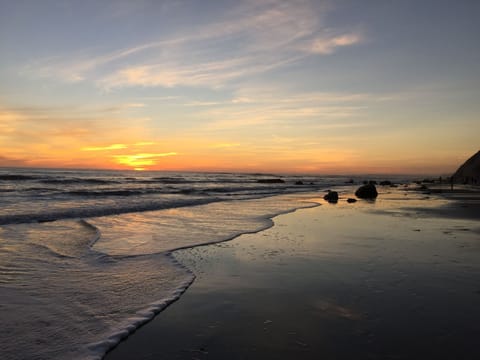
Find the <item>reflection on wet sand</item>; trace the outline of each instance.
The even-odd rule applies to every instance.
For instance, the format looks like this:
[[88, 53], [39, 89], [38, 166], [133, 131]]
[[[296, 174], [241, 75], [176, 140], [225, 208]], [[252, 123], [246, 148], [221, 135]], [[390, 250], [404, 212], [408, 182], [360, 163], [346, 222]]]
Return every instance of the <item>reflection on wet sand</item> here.
[[[457, 358], [474, 359], [479, 353], [474, 344], [480, 329], [480, 312], [476, 305], [479, 292], [480, 262], [477, 228], [478, 220], [431, 216], [433, 210], [449, 205], [454, 210], [456, 205], [435, 195], [425, 200], [424, 194], [389, 189], [373, 203], [361, 201], [351, 205], [344, 200], [351, 194], [341, 193], [339, 202], [334, 205], [322, 201], [322, 206], [276, 217], [274, 227], [260, 233], [243, 235], [234, 241], [175, 252], [175, 257], [197, 275], [197, 280], [180, 300], [110, 354], [107, 359], [125, 359], [143, 349], [151, 356], [163, 356], [167, 358], [190, 358], [185, 349], [196, 350], [195, 357], [201, 359], [247, 358], [252, 359], [274, 358], [281, 359], [345, 359], [360, 358], [383, 359]], [[158, 345], [150, 344], [154, 337]]]

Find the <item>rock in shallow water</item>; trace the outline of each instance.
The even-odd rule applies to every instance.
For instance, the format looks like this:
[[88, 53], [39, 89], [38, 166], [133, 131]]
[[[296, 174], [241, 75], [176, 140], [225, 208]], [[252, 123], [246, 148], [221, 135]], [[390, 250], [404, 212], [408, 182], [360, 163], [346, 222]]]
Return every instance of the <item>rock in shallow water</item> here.
[[370, 183], [359, 187], [355, 193], [355, 194], [358, 198], [367, 199], [375, 199], [378, 195], [378, 193], [374, 184]]
[[335, 191], [329, 191], [324, 197], [324, 199], [330, 203], [337, 203], [338, 201], [338, 193]]

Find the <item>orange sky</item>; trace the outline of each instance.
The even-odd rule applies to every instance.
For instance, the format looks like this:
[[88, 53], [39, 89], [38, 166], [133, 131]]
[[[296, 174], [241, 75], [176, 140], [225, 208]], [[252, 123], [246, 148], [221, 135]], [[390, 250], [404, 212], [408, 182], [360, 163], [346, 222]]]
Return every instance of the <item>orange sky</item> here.
[[125, 6], [117, 2], [94, 3], [75, 2], [62, 6], [34, 3], [5, 2], [0, 12], [0, 166], [35, 167], [264, 172], [333, 174], [380, 173], [450, 174], [479, 148], [480, 81], [478, 36], [480, 24], [469, 7], [432, 7], [413, 1], [404, 1], [379, 7], [373, 3], [352, 1], [341, 5], [326, 1], [301, 0], [297, 2], [261, 0], [236, 2], [230, 6], [205, 2], [180, 3], [173, 6], [161, 6], [155, 2]]

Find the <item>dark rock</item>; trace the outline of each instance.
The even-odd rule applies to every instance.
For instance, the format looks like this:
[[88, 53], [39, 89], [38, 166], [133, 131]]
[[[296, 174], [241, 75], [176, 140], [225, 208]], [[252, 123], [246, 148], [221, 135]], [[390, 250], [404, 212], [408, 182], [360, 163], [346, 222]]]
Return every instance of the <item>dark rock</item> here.
[[358, 198], [367, 199], [375, 199], [378, 195], [378, 193], [374, 184], [370, 183], [359, 187], [355, 193], [355, 194]]
[[337, 203], [338, 201], [338, 193], [335, 191], [330, 191], [324, 196], [324, 200], [328, 201], [330, 203]]
[[391, 186], [392, 184], [392, 182], [387, 180], [383, 181], [381, 181], [380, 184], [382, 186]]
[[296, 180], [295, 185], [303, 185], [305, 184], [301, 181], [297, 181]]
[[261, 183], [268, 184], [281, 183], [285, 183], [285, 181], [281, 179], [260, 179], [256, 182]]
[[353, 184], [354, 182], [354, 180], [352, 179], [350, 179], [344, 183], [349, 184]]
[[357, 202], [357, 200], [353, 198], [348, 198], [347, 201], [349, 203], [353, 203]]

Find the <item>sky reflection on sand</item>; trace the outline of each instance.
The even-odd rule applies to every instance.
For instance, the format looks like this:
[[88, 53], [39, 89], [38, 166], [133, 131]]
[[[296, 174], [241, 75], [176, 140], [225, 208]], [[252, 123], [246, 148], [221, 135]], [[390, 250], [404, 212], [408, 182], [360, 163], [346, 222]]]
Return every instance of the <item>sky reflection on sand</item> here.
[[[373, 204], [367, 202], [328, 204], [276, 217], [274, 227], [259, 233], [244, 235], [230, 242], [175, 252], [175, 257], [197, 274], [197, 280], [182, 298], [111, 354], [107, 359], [118, 359], [144, 349], [150, 353], [173, 358], [186, 349], [202, 349], [206, 354], [198, 353], [200, 358], [221, 359], [230, 356], [258, 359], [274, 355], [279, 359], [311, 359], [320, 357], [342, 359], [357, 357], [412, 359], [417, 358], [473, 358], [478, 352], [474, 347], [480, 316], [477, 304], [480, 269], [478, 235], [472, 230], [478, 227], [478, 220], [465, 220], [430, 217], [425, 213], [421, 216], [400, 216], [390, 211], [405, 204], [420, 206], [437, 203], [436, 198], [421, 200], [422, 194], [408, 194], [405, 200], [394, 194], [401, 203], [383, 197]], [[158, 339], [158, 348], [147, 343], [153, 336]]]

